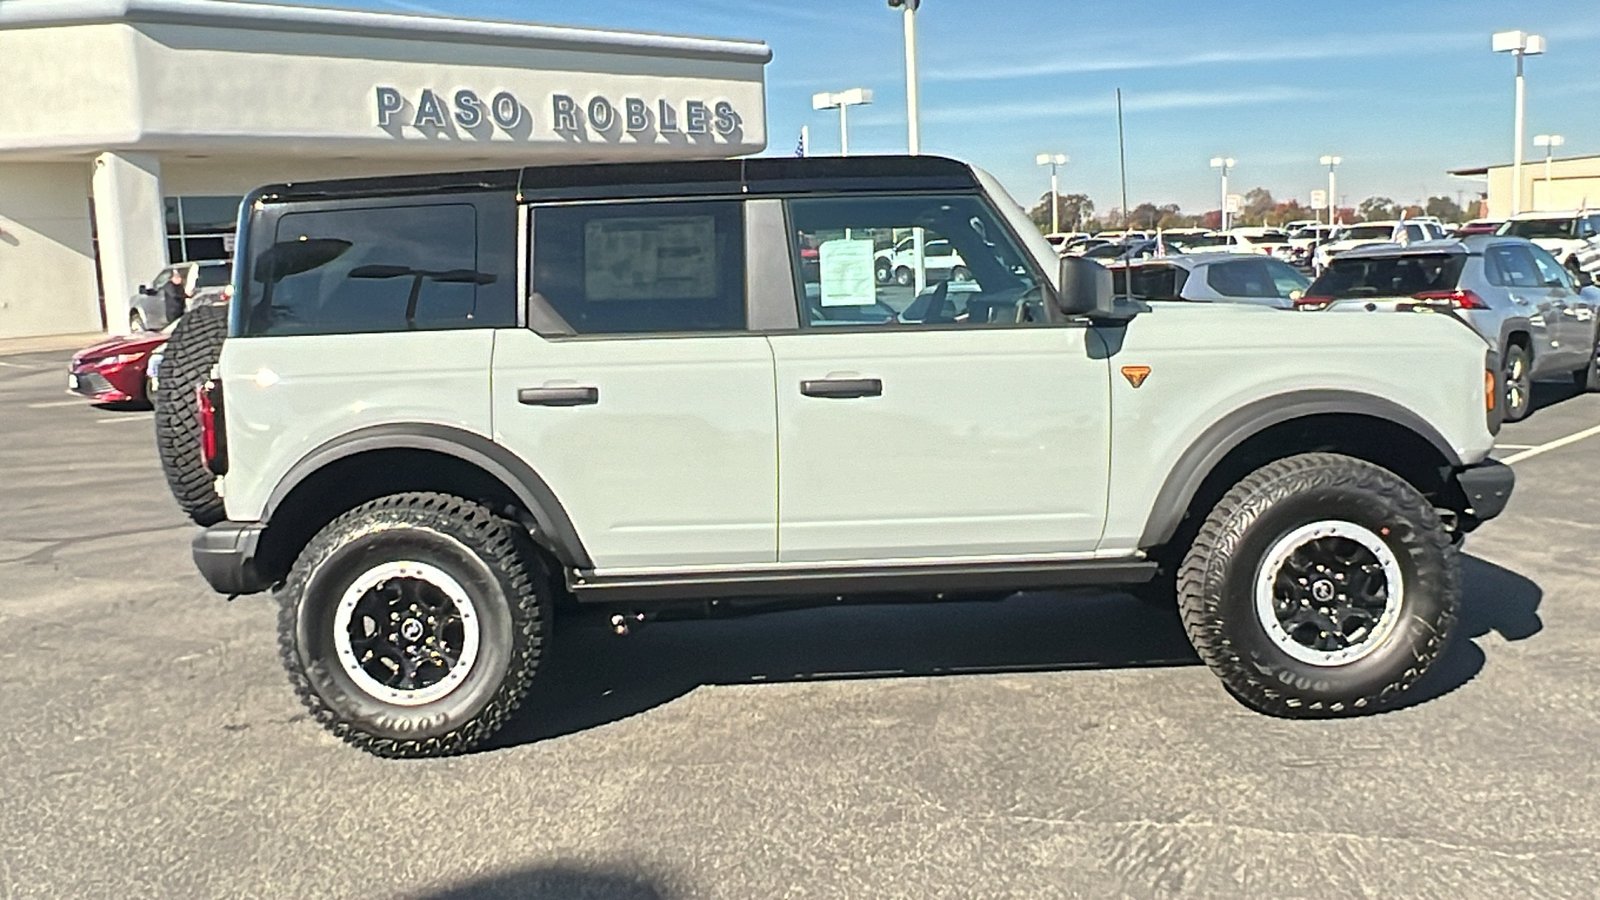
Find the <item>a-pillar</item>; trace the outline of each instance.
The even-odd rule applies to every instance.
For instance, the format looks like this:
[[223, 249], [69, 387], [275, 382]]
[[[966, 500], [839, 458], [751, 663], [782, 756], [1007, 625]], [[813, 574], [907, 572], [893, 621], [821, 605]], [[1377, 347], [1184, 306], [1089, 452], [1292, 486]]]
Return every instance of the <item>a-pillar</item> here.
[[102, 285], [104, 293], [108, 331], [124, 334], [128, 329], [130, 299], [168, 263], [164, 205], [160, 181], [160, 163], [155, 157], [145, 154], [107, 152], [99, 155], [93, 162], [92, 184]]

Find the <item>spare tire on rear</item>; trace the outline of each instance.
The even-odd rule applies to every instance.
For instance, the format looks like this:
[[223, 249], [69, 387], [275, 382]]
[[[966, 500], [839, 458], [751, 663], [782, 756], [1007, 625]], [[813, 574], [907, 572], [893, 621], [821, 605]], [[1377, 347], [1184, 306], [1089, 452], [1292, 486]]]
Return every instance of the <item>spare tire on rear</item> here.
[[184, 512], [197, 524], [207, 527], [226, 518], [222, 498], [216, 493], [213, 476], [202, 461], [196, 390], [208, 377], [219, 357], [228, 326], [227, 306], [203, 305], [189, 310], [179, 321], [167, 343], [158, 374], [159, 388], [155, 400], [155, 430], [158, 455], [171, 492]]

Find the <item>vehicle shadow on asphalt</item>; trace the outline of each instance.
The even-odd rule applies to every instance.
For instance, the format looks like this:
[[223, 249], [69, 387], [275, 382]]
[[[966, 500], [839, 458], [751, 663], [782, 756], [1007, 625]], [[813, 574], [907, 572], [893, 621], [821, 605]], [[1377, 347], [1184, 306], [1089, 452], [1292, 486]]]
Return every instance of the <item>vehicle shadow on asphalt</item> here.
[[588, 871], [570, 867], [555, 866], [523, 869], [486, 877], [437, 891], [409, 896], [414, 900], [667, 900], [671, 895], [643, 878], [629, 875]]
[[[583, 612], [559, 621], [548, 658], [521, 709], [486, 751], [580, 732], [642, 713], [706, 685], [1190, 665], [1199, 664], [1173, 607], [1143, 603], [1117, 591], [1017, 593], [1003, 601], [829, 607], [733, 618], [648, 623], [625, 636], [612, 634], [603, 615]], [[1443, 657], [1395, 709], [1418, 705], [1456, 690], [1480, 673], [1487, 658], [1473, 640], [1494, 631], [1511, 641], [1525, 640], [1543, 628], [1537, 612], [1543, 591], [1532, 580], [1480, 558], [1463, 555], [1463, 609], [1455, 638]]]
[[1445, 653], [1423, 679], [1416, 684], [1393, 709], [1401, 709], [1427, 702], [1454, 691], [1476, 677], [1486, 662], [1485, 654], [1475, 640], [1494, 631], [1507, 641], [1523, 641], [1542, 630], [1543, 624], [1537, 612], [1543, 597], [1542, 589], [1533, 581], [1515, 572], [1469, 554], [1462, 554], [1463, 597], [1461, 615], [1454, 638]]
[[1579, 390], [1575, 384], [1569, 381], [1536, 382], [1533, 386], [1532, 391], [1530, 414], [1562, 403], [1580, 396], [1584, 396], [1585, 392]]

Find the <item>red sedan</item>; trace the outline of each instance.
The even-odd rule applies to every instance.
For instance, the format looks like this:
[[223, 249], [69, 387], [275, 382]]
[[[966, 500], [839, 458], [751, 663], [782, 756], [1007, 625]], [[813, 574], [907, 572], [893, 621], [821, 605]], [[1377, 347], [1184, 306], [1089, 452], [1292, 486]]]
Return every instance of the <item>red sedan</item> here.
[[74, 355], [70, 364], [68, 386], [70, 390], [97, 402], [108, 403], [147, 403], [147, 367], [153, 350], [165, 343], [169, 335], [164, 332], [149, 332], [111, 338], [84, 349]]

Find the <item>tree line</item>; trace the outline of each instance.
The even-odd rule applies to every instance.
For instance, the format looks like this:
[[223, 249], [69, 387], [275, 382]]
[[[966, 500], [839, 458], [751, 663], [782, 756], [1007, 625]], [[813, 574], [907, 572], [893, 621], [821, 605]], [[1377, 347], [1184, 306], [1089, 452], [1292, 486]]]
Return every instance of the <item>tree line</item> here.
[[[1097, 214], [1094, 202], [1084, 193], [1068, 193], [1059, 196], [1058, 219], [1062, 230], [1094, 232], [1117, 229], [1220, 228], [1221, 212], [1215, 209], [1199, 213], [1186, 213], [1176, 204], [1139, 203], [1124, 217], [1121, 208], [1112, 208], [1103, 215]], [[1356, 207], [1339, 209], [1339, 221], [1343, 223], [1398, 219], [1403, 217], [1434, 216], [1447, 223], [1461, 223], [1474, 216], [1448, 196], [1431, 196], [1423, 205], [1399, 203], [1388, 197], [1374, 196], [1361, 201]], [[1328, 211], [1303, 205], [1297, 200], [1278, 202], [1266, 188], [1256, 187], [1243, 194], [1241, 212], [1230, 217], [1234, 226], [1280, 226], [1291, 221], [1325, 218]], [[1032, 221], [1047, 232], [1051, 226], [1050, 195], [1047, 191], [1028, 213]]]

